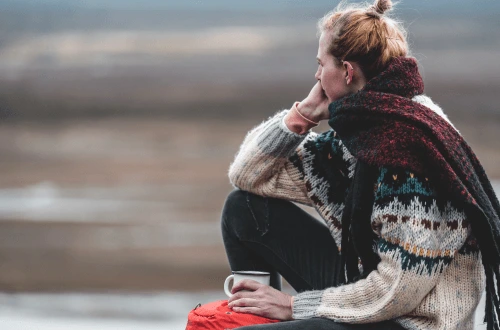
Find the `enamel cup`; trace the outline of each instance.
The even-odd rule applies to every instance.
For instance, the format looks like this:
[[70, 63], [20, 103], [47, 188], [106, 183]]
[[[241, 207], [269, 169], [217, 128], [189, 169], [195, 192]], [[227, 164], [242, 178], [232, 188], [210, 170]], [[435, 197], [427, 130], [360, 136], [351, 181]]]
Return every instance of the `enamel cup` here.
[[[254, 271], [233, 271], [232, 274], [227, 277], [224, 283], [224, 290], [227, 296], [230, 297], [232, 296], [231, 292], [231, 288], [240, 281], [244, 279], [250, 279], [266, 285], [270, 285], [270, 272]], [[234, 283], [229, 287], [230, 282]]]

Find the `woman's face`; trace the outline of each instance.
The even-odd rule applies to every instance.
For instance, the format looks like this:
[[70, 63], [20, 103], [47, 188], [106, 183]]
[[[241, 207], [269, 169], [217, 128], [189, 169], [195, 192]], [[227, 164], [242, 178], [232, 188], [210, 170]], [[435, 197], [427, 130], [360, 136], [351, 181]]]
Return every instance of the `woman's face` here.
[[318, 62], [318, 69], [315, 75], [315, 78], [320, 81], [323, 90], [330, 102], [337, 100], [347, 95], [351, 92], [346, 81], [346, 77], [347, 71], [343, 65], [338, 66], [333, 56], [328, 52], [329, 44], [332, 39], [332, 33], [328, 31], [321, 33], [319, 41], [319, 45], [317, 58]]

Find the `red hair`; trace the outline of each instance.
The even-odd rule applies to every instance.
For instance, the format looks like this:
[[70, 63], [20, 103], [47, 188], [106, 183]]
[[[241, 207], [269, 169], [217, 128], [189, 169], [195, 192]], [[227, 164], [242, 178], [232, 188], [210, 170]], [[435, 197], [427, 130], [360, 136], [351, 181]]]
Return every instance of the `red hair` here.
[[332, 37], [329, 47], [329, 51], [337, 61], [352, 61], [358, 63], [367, 79], [372, 78], [385, 69], [394, 57], [407, 56], [409, 51], [404, 28], [396, 21], [383, 14], [392, 8], [392, 2], [388, 0], [375, 0], [375, 4], [362, 6], [350, 5], [346, 6], [343, 2], [334, 10], [325, 15], [318, 23], [318, 28], [320, 33], [330, 32]]

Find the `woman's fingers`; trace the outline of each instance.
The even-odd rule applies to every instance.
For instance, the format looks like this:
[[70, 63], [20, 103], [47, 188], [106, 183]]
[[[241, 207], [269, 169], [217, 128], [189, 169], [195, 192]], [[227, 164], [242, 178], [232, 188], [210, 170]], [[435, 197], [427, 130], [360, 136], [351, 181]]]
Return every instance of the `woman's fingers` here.
[[231, 290], [231, 293], [235, 293], [241, 290], [248, 290], [255, 291], [259, 289], [261, 287], [265, 285], [254, 280], [247, 279], [243, 279], [245, 280], [239, 281], [236, 285], [235, 284]]
[[265, 316], [262, 314], [264, 314], [262, 310], [260, 308], [254, 307], [235, 307], [232, 309], [236, 312], [243, 313], [248, 313], [261, 316]]
[[291, 303], [290, 299], [290, 295], [283, 293], [280, 291], [268, 286], [264, 286], [256, 292], [239, 292], [232, 296], [227, 306], [236, 312], [249, 313], [279, 320], [291, 320], [293, 315]]
[[300, 109], [298, 109], [301, 113], [305, 117], [316, 122], [329, 118], [329, 113], [328, 109], [329, 101], [327, 96], [321, 85], [320, 81], [317, 81], [306, 98], [300, 103]]
[[267, 285], [265, 285], [253, 280], [246, 279], [237, 283], [231, 290], [232, 294], [233, 294], [228, 300], [229, 303], [242, 298], [252, 297], [259, 288], [267, 287]]
[[258, 307], [259, 305], [259, 300], [252, 298], [243, 298], [236, 300], [228, 304], [228, 307], [232, 308], [237, 307]]
[[329, 102], [324, 90], [323, 89], [319, 81], [318, 81], [314, 87], [313, 86], [314, 96], [314, 100], [316, 110], [322, 112], [327, 112], [327, 110]]
[[313, 86], [313, 90], [315, 94], [316, 98], [318, 98], [320, 100], [324, 99], [326, 96], [319, 81], [318, 81], [314, 87]]

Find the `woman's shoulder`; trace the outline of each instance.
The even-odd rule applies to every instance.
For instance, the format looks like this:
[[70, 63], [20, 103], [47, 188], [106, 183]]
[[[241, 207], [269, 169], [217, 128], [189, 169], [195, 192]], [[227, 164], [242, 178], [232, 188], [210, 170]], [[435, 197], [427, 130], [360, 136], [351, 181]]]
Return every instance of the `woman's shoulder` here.
[[309, 162], [311, 166], [318, 168], [324, 168], [339, 169], [346, 176], [352, 177], [352, 174], [356, 161], [354, 157], [345, 146], [340, 138], [334, 130], [330, 128], [330, 130], [323, 132], [304, 142], [296, 157], [300, 158], [300, 160]]
[[343, 200], [345, 192], [353, 175], [356, 161], [333, 130], [329, 130], [308, 139], [304, 142], [290, 158], [291, 164], [297, 168], [303, 179], [307, 181], [310, 186], [309, 190], [328, 191], [328, 199], [338, 201]]
[[424, 94], [413, 96], [412, 101], [416, 102], [430, 109], [447, 121], [452, 127], [456, 130], [455, 126], [453, 125], [441, 107], [428, 96]]
[[310, 139], [304, 143], [304, 147], [310, 151], [326, 153], [333, 157], [335, 155], [340, 156], [344, 158], [351, 158], [352, 155], [345, 146], [340, 138], [337, 134], [333, 129], [329, 129], [329, 130], [316, 135], [313, 139]]

